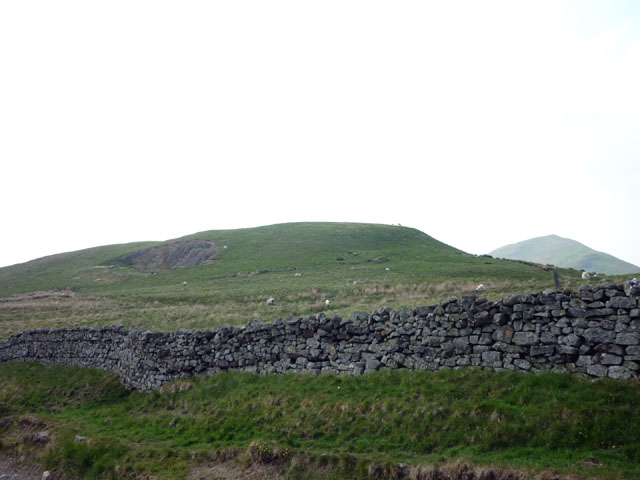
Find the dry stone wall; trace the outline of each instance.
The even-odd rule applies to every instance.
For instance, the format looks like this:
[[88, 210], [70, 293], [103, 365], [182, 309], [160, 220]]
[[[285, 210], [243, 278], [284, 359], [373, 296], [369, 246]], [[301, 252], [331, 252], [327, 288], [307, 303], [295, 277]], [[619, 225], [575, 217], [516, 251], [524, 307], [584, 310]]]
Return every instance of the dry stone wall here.
[[263, 374], [295, 371], [359, 375], [382, 369], [434, 370], [472, 366], [500, 370], [573, 372], [595, 377], [638, 378], [640, 371], [640, 285], [628, 282], [623, 285], [608, 282], [598, 286], [583, 286], [579, 292], [559, 291], [512, 295], [493, 303], [480, 296], [468, 296], [443, 302], [438, 305], [395, 311], [386, 307], [370, 313], [354, 312], [349, 318], [329, 317], [323, 313], [302, 318], [277, 319], [274, 323], [265, 324], [255, 321], [241, 327], [230, 326], [206, 331], [185, 331], [162, 333], [117, 327], [28, 330], [0, 343], [0, 362], [23, 361], [99, 368], [117, 372], [127, 388], [152, 390], [169, 381], [198, 374], [214, 374], [228, 370], [241, 370]]

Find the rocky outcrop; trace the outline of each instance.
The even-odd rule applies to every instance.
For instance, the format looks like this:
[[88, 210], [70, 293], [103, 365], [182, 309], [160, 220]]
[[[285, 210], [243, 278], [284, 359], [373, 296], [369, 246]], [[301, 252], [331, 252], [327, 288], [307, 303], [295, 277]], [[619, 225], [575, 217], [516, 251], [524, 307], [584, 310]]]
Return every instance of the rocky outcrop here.
[[263, 374], [295, 371], [317, 373], [325, 372], [358, 375], [382, 369], [434, 370], [471, 366], [499, 370], [572, 372], [591, 376], [623, 379], [638, 378], [640, 370], [640, 284], [616, 285], [609, 282], [599, 286], [583, 286], [579, 292], [549, 290], [540, 293], [512, 295], [492, 303], [479, 295], [444, 301], [438, 305], [397, 310], [385, 307], [371, 313], [355, 312], [348, 318], [320, 314], [307, 317], [282, 319], [266, 324], [255, 321], [241, 327], [230, 326], [206, 331], [184, 331], [164, 333], [112, 327], [27, 331], [0, 343], [0, 362], [23, 361], [91, 367], [117, 372], [127, 388], [153, 390], [165, 382], [198, 374], [214, 374], [228, 370], [241, 370]]
[[131, 266], [142, 271], [150, 271], [191, 267], [212, 263], [215, 259], [217, 254], [220, 249], [211, 241], [205, 240], [188, 240], [171, 243], [137, 251], [117, 258], [110, 261], [109, 263], [115, 265], [124, 265]]

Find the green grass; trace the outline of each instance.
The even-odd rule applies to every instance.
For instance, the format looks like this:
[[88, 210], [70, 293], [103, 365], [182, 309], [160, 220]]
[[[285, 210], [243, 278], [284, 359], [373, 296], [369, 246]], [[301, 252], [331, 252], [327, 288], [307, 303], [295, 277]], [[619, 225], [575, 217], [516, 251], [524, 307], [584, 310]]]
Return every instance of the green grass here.
[[[13, 293], [69, 287], [86, 294], [114, 294], [136, 290], [148, 295], [159, 288], [168, 288], [180, 299], [184, 298], [184, 291], [178, 288], [184, 280], [207, 286], [213, 281], [260, 271], [268, 273], [286, 273], [290, 277], [295, 272], [314, 275], [320, 283], [327, 282], [326, 276], [331, 274], [330, 284], [336, 284], [338, 280], [362, 277], [367, 280], [397, 283], [418, 283], [435, 279], [496, 280], [508, 278], [515, 280], [541, 279], [548, 276], [540, 270], [516, 263], [473, 256], [448, 246], [415, 229], [384, 225], [337, 223], [295, 223], [245, 229], [201, 232], [172, 241], [193, 239], [210, 240], [228, 247], [219, 253], [218, 260], [212, 264], [196, 267], [163, 271], [158, 275], [150, 275], [126, 267], [108, 268], [118, 256], [160, 244], [156, 242], [137, 243], [99, 247], [47, 257], [30, 262], [0, 269], [0, 295], [5, 296]], [[386, 258], [390, 261], [383, 264], [373, 263], [378, 258]], [[163, 292], [157, 296], [171, 300], [170, 292]], [[336, 258], [345, 258], [340, 263]]]
[[[231, 373], [182, 381], [155, 393], [125, 392], [112, 374], [68, 367], [46, 367], [29, 364], [0, 365], [0, 416], [34, 415], [55, 427], [57, 443], [45, 460], [50, 468], [55, 466], [82, 473], [85, 479], [145, 472], [164, 478], [183, 478], [190, 469], [219, 457], [219, 452], [234, 450], [250, 453], [258, 443], [273, 452], [288, 452], [282, 470], [293, 475], [295, 463], [311, 464], [316, 459], [328, 457], [338, 463], [347, 457], [361, 465], [377, 462], [404, 462], [412, 465], [462, 460], [478, 464], [536, 471], [551, 470], [601, 478], [637, 478], [640, 474], [640, 386], [637, 382], [591, 381], [558, 374], [526, 375], [509, 372], [492, 373], [469, 368], [435, 373], [384, 371], [362, 377], [290, 375], [260, 377], [251, 374]], [[88, 444], [72, 441], [77, 434], [91, 438]]]
[[[486, 296], [493, 300], [513, 291], [537, 291], [554, 286], [551, 272], [515, 262], [470, 255], [446, 245], [417, 230], [398, 226], [342, 223], [295, 223], [247, 229], [203, 232], [179, 239], [211, 240], [228, 248], [220, 251], [218, 260], [209, 265], [161, 271], [156, 276], [123, 266], [110, 268], [115, 258], [158, 244], [151, 242], [101, 247], [58, 255], [0, 269], [0, 297], [34, 291], [73, 288], [74, 298], [0, 301], [0, 338], [26, 329], [115, 324], [159, 330], [213, 327], [228, 324], [243, 324], [255, 318], [272, 321], [279, 317], [308, 315], [323, 310], [345, 316], [356, 310], [370, 311], [384, 305], [395, 307], [433, 304], [446, 297], [472, 293], [479, 282], [487, 285]], [[580, 280], [578, 271], [560, 270], [563, 286], [577, 288]], [[268, 308], [266, 299], [275, 297], [276, 305]], [[376, 263], [381, 258], [389, 259], [384, 263]]]

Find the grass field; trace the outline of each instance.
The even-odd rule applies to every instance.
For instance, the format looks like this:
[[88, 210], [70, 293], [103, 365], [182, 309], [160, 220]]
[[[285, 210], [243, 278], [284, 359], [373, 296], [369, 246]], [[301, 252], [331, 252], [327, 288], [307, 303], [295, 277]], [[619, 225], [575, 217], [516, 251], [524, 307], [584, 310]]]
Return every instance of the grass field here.
[[[468, 368], [435, 373], [383, 371], [361, 377], [290, 375], [261, 377], [249, 374], [232, 373], [180, 381], [151, 394], [124, 391], [112, 374], [87, 369], [16, 364], [0, 366], [0, 417], [11, 419], [0, 422], [2, 450], [41, 459], [47, 466], [81, 474], [85, 478], [195, 478], [198, 472], [222, 465], [227, 469], [267, 465], [284, 478], [367, 478], [371, 466], [387, 466], [387, 478], [394, 478], [393, 469], [402, 461], [418, 471], [420, 465], [454, 462], [507, 468], [531, 473], [554, 472], [592, 478], [638, 478], [640, 474], [640, 384], [607, 380], [594, 382], [559, 374], [527, 375], [510, 372], [491, 373]], [[46, 445], [34, 445], [34, 434], [47, 429], [50, 439]]]
[[[189, 268], [158, 270], [155, 275], [116, 261], [123, 255], [159, 244], [151, 242], [101, 247], [58, 255], [0, 269], [0, 338], [26, 329], [115, 324], [159, 330], [206, 328], [230, 324], [243, 324], [255, 318], [271, 321], [288, 315], [299, 316], [326, 310], [333, 314], [346, 315], [355, 310], [369, 311], [387, 305], [395, 308], [431, 304], [448, 297], [472, 293], [479, 282], [485, 284], [487, 298], [495, 299], [515, 291], [539, 291], [553, 286], [552, 273], [529, 265], [467, 254], [446, 245], [417, 230], [399, 226], [332, 223], [300, 223], [236, 230], [203, 232], [176, 240], [209, 240], [222, 247], [213, 263]], [[563, 286], [577, 288], [580, 282], [579, 271], [559, 270]], [[36, 291], [50, 292], [35, 298], [24, 293]], [[266, 299], [275, 298], [275, 306], [266, 306]], [[55, 289], [68, 291], [69, 295], [63, 296]]]
[[[0, 450], [87, 478], [191, 479], [317, 479], [401, 478], [400, 462], [410, 465], [412, 478], [467, 480], [472, 469], [485, 468], [485, 478], [512, 479], [499, 468], [531, 473], [541, 480], [557, 479], [551, 471], [587, 478], [640, 478], [640, 385], [636, 382], [590, 381], [563, 375], [522, 375], [506, 372], [492, 373], [471, 369], [438, 372], [381, 372], [361, 377], [290, 375], [264, 377], [235, 373], [177, 382], [151, 394], [125, 391], [113, 374], [86, 369], [0, 364]], [[515, 292], [534, 292], [553, 287], [552, 272], [531, 265], [466, 254], [413, 229], [388, 225], [301, 223], [238, 230], [204, 232], [165, 243], [152, 242], [107, 246], [62, 254], [0, 269], [0, 339], [27, 329], [119, 324], [156, 330], [204, 328], [325, 312], [347, 316], [353, 311], [370, 311], [385, 305], [393, 307], [430, 305], [449, 297], [473, 293], [480, 282], [486, 286], [485, 294], [491, 301]], [[219, 251], [210, 263], [188, 268], [147, 270], [122, 257], [140, 250], [192, 239], [212, 241]], [[583, 282], [578, 271], [559, 269], [562, 286], [576, 290]], [[443, 475], [435, 475], [432, 465], [442, 465]], [[607, 277], [619, 282], [627, 277]], [[272, 296], [276, 305], [265, 303]]]

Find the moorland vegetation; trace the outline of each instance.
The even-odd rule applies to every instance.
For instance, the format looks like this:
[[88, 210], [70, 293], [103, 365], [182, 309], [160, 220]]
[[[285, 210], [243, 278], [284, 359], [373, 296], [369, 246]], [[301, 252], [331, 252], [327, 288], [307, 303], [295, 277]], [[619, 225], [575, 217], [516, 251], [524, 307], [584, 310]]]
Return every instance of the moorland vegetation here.
[[[603, 379], [596, 381], [561, 374], [527, 375], [510, 372], [491, 372], [469, 368], [436, 372], [381, 371], [359, 377], [327, 375], [258, 376], [236, 372], [176, 381], [152, 393], [126, 391], [112, 373], [86, 369], [15, 363], [0, 365], [0, 451], [82, 478], [336, 478], [455, 478], [640, 478], [640, 386], [637, 382]], [[552, 271], [539, 266], [466, 254], [413, 229], [388, 225], [301, 223], [237, 230], [204, 232], [166, 242], [149, 242], [101, 247], [51, 256], [0, 270], [0, 334], [3, 338], [28, 329], [119, 324], [154, 330], [205, 328], [323, 312], [347, 317], [352, 310], [371, 311], [384, 305], [393, 307], [431, 305], [448, 297], [471, 293], [483, 282], [487, 298], [494, 300], [511, 293], [534, 292], [553, 287]], [[175, 268], [157, 268], [131, 260], [137, 252], [193, 240], [215, 246], [213, 256], [203, 256], [201, 264]], [[583, 283], [577, 270], [559, 269], [561, 286], [575, 290]], [[271, 296], [276, 305], [266, 305]]]

